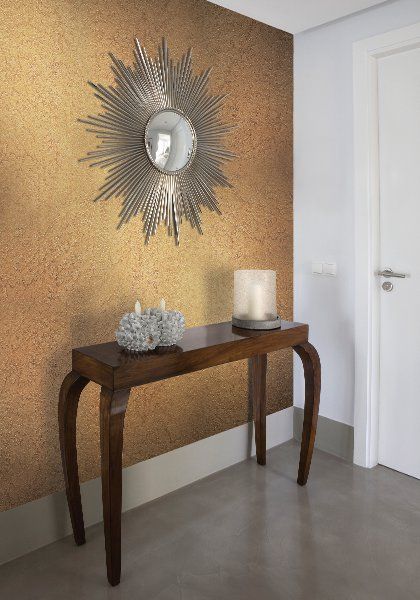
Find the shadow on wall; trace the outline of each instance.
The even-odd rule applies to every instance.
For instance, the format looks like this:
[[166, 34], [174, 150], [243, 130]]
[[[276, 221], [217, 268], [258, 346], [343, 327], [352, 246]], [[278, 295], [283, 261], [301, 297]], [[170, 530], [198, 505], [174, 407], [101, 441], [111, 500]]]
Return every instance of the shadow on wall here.
[[[44, 406], [41, 410], [44, 428], [43, 436], [45, 447], [45, 462], [53, 467], [49, 472], [48, 486], [54, 487], [57, 480], [62, 481], [58, 426], [58, 400], [61, 383], [65, 376], [71, 369], [71, 350], [76, 347], [113, 340], [113, 329], [118, 325], [118, 320], [129, 304], [129, 298], [120, 299], [119, 305], [115, 308], [104, 308], [93, 310], [91, 290], [87, 288], [73, 290], [66, 307], [69, 318], [62, 326], [68, 328], [67, 334], [64, 330], [60, 338], [60, 345], [51, 349], [51, 353], [46, 357], [45, 364], [44, 377], [41, 383], [41, 396], [44, 402]], [[85, 429], [83, 438], [88, 435], [99, 440], [98, 395], [98, 386], [90, 384], [82, 394], [78, 418], [78, 428]], [[57, 537], [67, 535], [66, 525], [68, 518], [67, 510], [59, 498], [52, 497], [52, 507], [55, 513], [56, 531]], [[99, 469], [98, 454], [92, 457], [92, 471]], [[92, 418], [84, 419], [83, 413], [93, 413]], [[91, 424], [96, 422], [96, 428], [92, 430]], [[85, 430], [89, 425], [89, 431]]]
[[204, 323], [213, 323], [218, 322], [224, 319], [227, 321], [231, 320], [233, 305], [233, 270], [225, 267], [219, 267], [217, 268], [210, 268], [204, 275], [204, 288], [205, 307], [203, 307], [204, 313]]
[[[233, 309], [233, 270], [224, 267], [210, 269], [205, 275], [205, 297], [207, 302], [206, 311], [206, 322], [211, 323], [220, 321], [220, 315], [226, 314], [225, 320], [231, 320]], [[251, 384], [248, 369], [248, 401], [247, 412], [248, 428], [247, 451], [247, 456], [251, 457], [253, 434], [253, 407], [251, 395]]]

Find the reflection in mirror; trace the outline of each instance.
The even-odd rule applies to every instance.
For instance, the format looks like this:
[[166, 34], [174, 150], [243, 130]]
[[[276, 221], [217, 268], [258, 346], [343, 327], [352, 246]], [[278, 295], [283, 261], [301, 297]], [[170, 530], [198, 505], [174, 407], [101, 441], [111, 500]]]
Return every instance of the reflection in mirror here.
[[145, 139], [147, 152], [153, 164], [162, 170], [169, 173], [178, 171], [184, 168], [192, 159], [195, 148], [195, 134], [191, 125], [187, 119], [179, 113], [170, 109], [166, 109], [158, 112], [150, 118], [146, 128]]

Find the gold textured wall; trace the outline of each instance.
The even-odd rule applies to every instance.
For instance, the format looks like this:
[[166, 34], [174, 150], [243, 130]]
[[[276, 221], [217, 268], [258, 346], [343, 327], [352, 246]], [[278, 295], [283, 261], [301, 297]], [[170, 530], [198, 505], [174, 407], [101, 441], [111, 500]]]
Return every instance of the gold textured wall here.
[[[228, 320], [231, 316], [233, 271], [238, 268], [272, 268], [278, 272], [278, 302], [284, 318], [292, 317], [292, 36], [200, 0], [3, 0], [0, 10], [0, 39], [2, 62], [0, 71], [1, 293], [0, 402], [0, 509], [5, 510], [63, 488], [57, 429], [57, 397], [61, 381], [70, 367], [71, 348], [112, 339], [120, 317], [139, 296], [143, 305], [152, 305], [164, 296], [169, 306], [184, 311], [189, 326]], [[99, 108], [86, 81], [112, 83], [108, 51], [131, 63], [134, 35], [154, 54], [162, 35], [167, 37], [172, 54], [177, 58], [192, 45], [195, 72], [213, 65], [210, 92], [231, 94], [222, 113], [224, 120], [240, 124], [229, 140], [229, 147], [241, 155], [226, 168], [235, 189], [218, 191], [223, 217], [204, 212], [204, 237], [184, 225], [179, 249], [162, 229], [145, 248], [138, 218], [117, 232], [118, 199], [94, 205], [92, 201], [105, 173], [76, 162], [95, 142], [76, 119]], [[246, 363], [237, 363], [153, 384], [132, 393], [126, 418], [123, 465], [129, 465], [248, 421]], [[79, 459], [82, 481], [99, 475], [98, 387], [90, 383], [82, 395], [79, 412]], [[269, 412], [291, 405], [291, 355], [287, 352], [269, 358]]]

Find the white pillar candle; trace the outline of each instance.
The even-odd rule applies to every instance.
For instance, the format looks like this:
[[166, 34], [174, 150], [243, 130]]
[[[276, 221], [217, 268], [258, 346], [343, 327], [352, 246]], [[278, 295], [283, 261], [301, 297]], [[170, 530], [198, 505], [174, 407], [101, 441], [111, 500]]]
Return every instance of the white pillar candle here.
[[135, 313], [139, 315], [141, 315], [141, 305], [139, 301], [137, 300], [135, 303]]
[[162, 312], [165, 311], [166, 307], [166, 303], [164, 299], [162, 298], [160, 301], [160, 309]]
[[264, 289], [262, 285], [257, 283], [253, 283], [249, 288], [248, 293], [248, 320], [264, 320], [265, 318]]

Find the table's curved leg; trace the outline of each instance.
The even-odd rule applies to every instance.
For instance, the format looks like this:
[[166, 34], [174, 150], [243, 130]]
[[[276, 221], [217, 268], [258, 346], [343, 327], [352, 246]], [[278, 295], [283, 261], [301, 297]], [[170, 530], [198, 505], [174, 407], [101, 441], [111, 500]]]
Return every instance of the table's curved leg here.
[[297, 481], [299, 485], [305, 485], [308, 478], [314, 446], [317, 424], [320, 399], [321, 381], [321, 366], [319, 356], [315, 348], [308, 342], [304, 343], [293, 347], [293, 348], [301, 358], [304, 370], [305, 382], [305, 397], [304, 418], [299, 467], [298, 476]]
[[112, 391], [102, 386], [101, 393], [100, 416], [101, 454], [102, 476], [102, 492], [107, 573], [109, 583], [114, 586], [120, 582], [121, 562], [121, 519], [122, 497], [122, 460], [124, 419], [130, 391], [129, 389], [116, 391]]
[[74, 537], [76, 544], [81, 545], [85, 543], [85, 534], [80, 489], [78, 470], [76, 438], [76, 423], [78, 404], [81, 392], [90, 380], [73, 371], [64, 378], [60, 391], [59, 400], [59, 432], [62, 462], [63, 471], [65, 480], [67, 498]]

